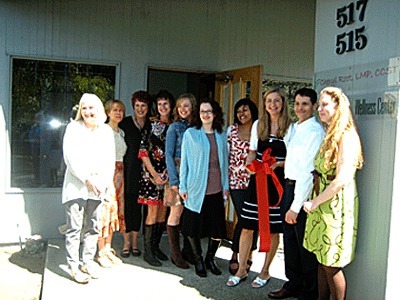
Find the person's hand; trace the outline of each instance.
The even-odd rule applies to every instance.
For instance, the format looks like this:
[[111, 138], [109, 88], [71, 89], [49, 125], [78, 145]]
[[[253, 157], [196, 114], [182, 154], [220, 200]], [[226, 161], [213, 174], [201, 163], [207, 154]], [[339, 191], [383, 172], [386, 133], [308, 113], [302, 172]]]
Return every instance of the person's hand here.
[[182, 201], [186, 201], [188, 197], [187, 198], [187, 193], [179, 193], [180, 197], [184, 200]]
[[273, 170], [274, 170], [278, 167], [282, 167], [284, 166], [284, 162], [282, 161], [277, 161], [269, 167]]
[[288, 210], [285, 216], [285, 221], [289, 224], [293, 225], [297, 223], [297, 219], [298, 213], [295, 212], [291, 210]]
[[307, 213], [309, 213], [315, 209], [318, 205], [315, 200], [311, 200], [309, 201], [305, 201], [303, 204], [303, 210]]
[[227, 202], [229, 197], [229, 191], [228, 190], [224, 190], [223, 193], [224, 204], [225, 206]]
[[255, 172], [251, 170], [246, 166], [246, 168], [245, 168], [248, 173], [252, 175], [256, 174], [255, 173]]
[[158, 185], [163, 185], [167, 183], [168, 181], [168, 177], [165, 173], [164, 171], [163, 173], [159, 173], [153, 174], [156, 176], [153, 176], [155, 184]]
[[174, 192], [179, 193], [179, 189], [178, 186], [170, 186], [171, 190], [176, 191]]
[[96, 196], [99, 196], [101, 194], [101, 190], [93, 183], [91, 179], [87, 179], [85, 182], [89, 190], [89, 191], [93, 192]]

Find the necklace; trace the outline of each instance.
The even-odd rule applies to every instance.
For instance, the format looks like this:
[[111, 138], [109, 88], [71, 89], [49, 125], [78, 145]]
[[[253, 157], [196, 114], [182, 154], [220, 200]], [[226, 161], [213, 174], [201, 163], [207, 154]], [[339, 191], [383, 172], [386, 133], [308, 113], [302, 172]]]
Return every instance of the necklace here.
[[137, 128], [141, 130], [143, 128], [144, 124], [142, 126], [139, 121], [135, 115], [132, 115], [132, 120], [133, 118], [134, 124], [135, 124]]

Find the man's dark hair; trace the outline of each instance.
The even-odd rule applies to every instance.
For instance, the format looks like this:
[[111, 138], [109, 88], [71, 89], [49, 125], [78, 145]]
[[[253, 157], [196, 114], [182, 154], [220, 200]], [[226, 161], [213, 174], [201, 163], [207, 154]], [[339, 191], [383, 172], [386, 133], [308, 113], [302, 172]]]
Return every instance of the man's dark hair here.
[[294, 99], [298, 95], [305, 97], [309, 97], [311, 101], [312, 104], [315, 104], [317, 100], [317, 95], [316, 91], [310, 88], [301, 88], [295, 92]]

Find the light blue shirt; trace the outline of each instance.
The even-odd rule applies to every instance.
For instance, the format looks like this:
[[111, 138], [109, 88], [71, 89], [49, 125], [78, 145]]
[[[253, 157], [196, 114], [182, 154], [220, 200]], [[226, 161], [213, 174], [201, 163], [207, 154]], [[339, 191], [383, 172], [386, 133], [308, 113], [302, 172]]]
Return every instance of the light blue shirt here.
[[[194, 212], [200, 213], [206, 192], [209, 168], [210, 148], [210, 143], [203, 128], [198, 129], [194, 128], [188, 128], [184, 134], [183, 139], [181, 153], [180, 178], [179, 193], [187, 193], [187, 199], [185, 202], [185, 207]], [[218, 156], [221, 174], [221, 183], [223, 190], [229, 190], [228, 179], [228, 157], [226, 136], [225, 132], [221, 133], [221, 134], [214, 130], [218, 151]]]

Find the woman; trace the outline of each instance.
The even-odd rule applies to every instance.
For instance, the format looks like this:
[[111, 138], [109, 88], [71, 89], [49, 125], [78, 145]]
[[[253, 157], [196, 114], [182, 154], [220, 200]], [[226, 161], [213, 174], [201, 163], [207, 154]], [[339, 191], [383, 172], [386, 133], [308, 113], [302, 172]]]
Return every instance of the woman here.
[[[227, 144], [225, 135], [222, 130], [223, 122], [222, 109], [216, 101], [206, 99], [202, 101], [197, 111], [197, 117], [198, 121], [196, 127], [188, 128], [183, 136], [181, 159], [179, 192], [185, 205], [182, 217], [182, 233], [189, 239], [193, 252], [196, 274], [201, 277], [207, 277], [206, 267], [215, 275], [223, 274], [214, 261], [215, 255], [221, 241], [226, 235], [224, 201], [228, 196], [228, 179]], [[200, 239], [205, 237], [209, 237], [208, 249], [204, 262], [203, 260]]]
[[[97, 248], [99, 216], [101, 212], [102, 202], [111, 200], [110, 195], [114, 195], [113, 179], [115, 163], [115, 145], [112, 130], [108, 125], [104, 124], [106, 117], [102, 102], [96, 95], [84, 93], [80, 101], [76, 119], [68, 124], [64, 135], [63, 150], [66, 169], [62, 194], [62, 201], [66, 210], [66, 225], [64, 229], [66, 241], [67, 262], [73, 279], [79, 283], [87, 283], [90, 278], [98, 278], [98, 265], [93, 261]], [[82, 234], [83, 239], [82, 259], [83, 265], [80, 266], [80, 238]]]
[[143, 164], [142, 173], [140, 180], [140, 186], [138, 203], [147, 205], [147, 214], [144, 229], [144, 241], [145, 247], [144, 260], [152, 266], [162, 266], [160, 260], [165, 261], [169, 258], [160, 250], [159, 246], [163, 232], [165, 228], [165, 222], [167, 207], [163, 205], [164, 190], [164, 186], [168, 181], [165, 158], [165, 140], [168, 127], [172, 120], [172, 110], [174, 99], [171, 93], [165, 90], [161, 90], [156, 97], [156, 104], [158, 113], [156, 117], [151, 118], [151, 127], [149, 131], [142, 131], [142, 141], [138, 157], [142, 160]]
[[179, 176], [178, 172], [180, 164], [181, 154], [181, 147], [183, 135], [187, 128], [193, 124], [194, 124], [195, 117], [196, 99], [192, 94], [183, 94], [178, 97], [174, 110], [175, 122], [170, 125], [167, 132], [166, 141], [166, 162], [169, 179], [169, 187], [166, 196], [166, 205], [170, 206], [170, 211], [167, 223], [167, 229], [170, 246], [171, 261], [180, 268], [186, 269], [190, 267], [186, 262], [180, 250], [179, 236], [180, 230], [179, 225], [183, 208], [179, 194]]
[[127, 150], [123, 160], [124, 162], [124, 183], [125, 187], [124, 192], [125, 199], [124, 206], [125, 231], [123, 231], [124, 245], [120, 256], [128, 258], [131, 252], [133, 256], [140, 256], [141, 252], [138, 248], [138, 235], [142, 220], [142, 206], [137, 202], [139, 193], [139, 179], [141, 175], [142, 160], [138, 158], [139, 148], [140, 148], [142, 131], [149, 130], [150, 124], [148, 116], [152, 103], [152, 98], [150, 94], [144, 91], [137, 91], [132, 94], [131, 100], [134, 111], [134, 115], [126, 117], [119, 123], [119, 127], [125, 132], [125, 142], [127, 146]]
[[124, 140], [124, 132], [118, 126], [125, 114], [125, 106], [120, 100], [109, 100], [105, 105], [105, 111], [109, 119], [108, 124], [113, 130], [115, 145], [115, 154], [116, 158], [114, 178], [115, 196], [109, 201], [104, 202], [103, 208], [99, 224], [100, 232], [98, 242], [98, 255], [97, 262], [103, 267], [108, 268], [113, 266], [113, 264], [120, 264], [123, 262], [115, 255], [115, 251], [111, 247], [113, 232], [117, 230], [121, 230], [121, 232], [125, 232], [124, 207], [124, 180], [123, 157], [125, 155], [127, 147]]
[[[228, 279], [227, 286], [235, 286], [247, 278], [248, 273], [247, 268], [247, 262], [249, 255], [254, 231], [260, 228], [260, 251], [265, 251], [269, 248], [261, 272], [252, 283], [252, 287], [259, 288], [265, 286], [270, 279], [269, 268], [279, 245], [279, 235], [283, 230], [278, 205], [280, 201], [278, 184], [280, 184], [282, 189], [284, 178], [284, 161], [286, 154], [286, 147], [283, 139], [291, 122], [288, 108], [288, 104], [282, 91], [276, 87], [267, 91], [264, 95], [264, 109], [259, 120], [253, 123], [249, 151], [246, 164], [249, 165], [256, 159], [262, 163], [265, 150], [271, 151], [270, 155], [276, 160], [273, 164], [269, 166], [272, 171], [278, 179], [279, 183], [274, 183], [270, 176], [267, 177], [268, 197], [267, 201], [260, 198], [258, 194], [254, 196], [256, 192], [256, 180], [253, 175], [250, 181], [249, 188], [252, 194], [244, 202], [242, 212], [240, 218], [241, 226], [243, 227], [240, 239], [240, 254], [239, 268], [236, 274]], [[264, 240], [268, 240], [270, 237], [271, 245], [264, 245]], [[269, 210], [269, 216], [264, 212], [263, 207]], [[257, 185], [261, 184], [257, 181]]]
[[318, 283], [319, 299], [344, 299], [346, 295], [346, 280], [342, 269], [353, 260], [356, 242], [358, 211], [358, 196], [355, 179], [356, 170], [361, 169], [364, 161], [360, 139], [352, 115], [348, 98], [339, 88], [327, 87], [321, 91], [318, 111], [320, 118], [326, 129], [326, 135], [315, 159], [314, 186], [310, 201], [304, 202], [304, 209], [308, 214], [303, 245], [306, 249], [315, 254], [319, 263], [318, 270]]
[[[227, 132], [229, 159], [229, 185], [231, 198], [235, 209], [236, 214], [239, 218], [240, 216], [244, 200], [249, 197], [247, 188], [249, 184], [250, 176], [245, 167], [247, 156], [249, 152], [250, 138], [251, 128], [254, 121], [258, 119], [258, 109], [254, 102], [247, 98], [245, 98], [238, 101], [234, 107], [234, 123], [228, 127]], [[235, 275], [239, 266], [238, 258], [239, 248], [239, 242], [242, 229], [238, 221], [234, 230], [232, 245], [232, 256], [229, 262], [229, 270], [232, 275]], [[257, 243], [258, 231], [255, 229], [251, 250], [257, 249]], [[249, 269], [252, 263], [251, 258], [252, 252], [250, 252], [246, 267]]]

